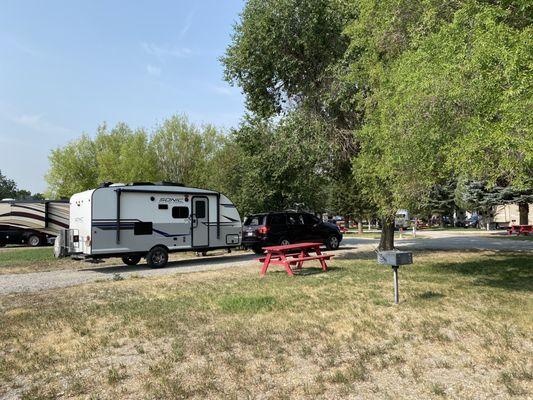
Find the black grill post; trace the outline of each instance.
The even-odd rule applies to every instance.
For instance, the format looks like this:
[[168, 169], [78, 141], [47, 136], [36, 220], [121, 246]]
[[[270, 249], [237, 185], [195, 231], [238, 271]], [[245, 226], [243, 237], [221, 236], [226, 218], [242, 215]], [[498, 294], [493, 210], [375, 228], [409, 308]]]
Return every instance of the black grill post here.
[[121, 189], [117, 189], [116, 191], [117, 195], [116, 216], [116, 243], [120, 245], [120, 232], [121, 228], [120, 223], [121, 215], [120, 217], [121, 208], [120, 210], [121, 204], [121, 195], [122, 191]]

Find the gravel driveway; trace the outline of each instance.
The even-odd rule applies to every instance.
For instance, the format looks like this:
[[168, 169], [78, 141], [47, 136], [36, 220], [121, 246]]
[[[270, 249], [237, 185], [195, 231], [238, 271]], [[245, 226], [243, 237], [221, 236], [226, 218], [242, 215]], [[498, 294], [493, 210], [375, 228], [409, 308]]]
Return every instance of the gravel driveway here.
[[[30, 292], [76, 285], [95, 281], [116, 279], [117, 275], [127, 278], [132, 275], [144, 276], [159, 276], [180, 273], [188, 273], [258, 264], [255, 254], [239, 254], [205, 257], [171, 262], [165, 269], [150, 269], [143, 264], [133, 267], [126, 267], [122, 265], [102, 266], [95, 264], [95, 268], [88, 268], [83, 264], [84, 269], [76, 270], [55, 271], [0, 275], [0, 294]], [[396, 241], [398, 248], [413, 250], [489, 250], [532, 253], [532, 267], [533, 265], [533, 241], [521, 241], [489, 236], [478, 231], [466, 232], [452, 232], [424, 231], [420, 233], [425, 237], [413, 239], [408, 236], [404, 239]], [[346, 237], [342, 243], [342, 248], [334, 252], [339, 255], [349, 253], [373, 251], [378, 244], [380, 240], [362, 238]]]

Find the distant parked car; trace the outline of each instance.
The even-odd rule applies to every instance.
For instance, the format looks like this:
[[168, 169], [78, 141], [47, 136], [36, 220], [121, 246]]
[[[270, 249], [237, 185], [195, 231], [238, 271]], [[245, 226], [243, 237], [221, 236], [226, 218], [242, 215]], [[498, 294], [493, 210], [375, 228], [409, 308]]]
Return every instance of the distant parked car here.
[[21, 229], [5, 226], [0, 226], [0, 247], [10, 244], [24, 244], [33, 247], [52, 244], [54, 236], [37, 231], [30, 230], [26, 229]]
[[479, 226], [479, 217], [475, 216], [474, 216], [470, 218], [469, 218], [464, 221], [464, 227], [467, 228], [478, 228]]
[[310, 242], [321, 242], [325, 244], [328, 249], [334, 250], [338, 248], [343, 237], [337, 225], [328, 222], [324, 222], [310, 213], [289, 211], [285, 212], [273, 212], [250, 215], [245, 219], [242, 234], [242, 246], [252, 249], [255, 253], [260, 254], [263, 252], [262, 247], [273, 245], [286, 245], [295, 243]]

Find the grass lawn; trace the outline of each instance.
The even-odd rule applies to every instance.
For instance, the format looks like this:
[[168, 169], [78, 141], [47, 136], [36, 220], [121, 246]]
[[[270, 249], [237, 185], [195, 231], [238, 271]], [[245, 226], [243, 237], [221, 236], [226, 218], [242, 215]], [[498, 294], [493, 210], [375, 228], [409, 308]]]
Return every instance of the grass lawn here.
[[415, 265], [400, 270], [400, 306], [392, 305], [392, 271], [376, 264], [372, 253], [338, 255], [327, 274], [312, 268], [304, 269], [305, 274], [291, 278], [275, 268], [260, 280], [256, 266], [153, 278], [138, 278], [101, 282], [37, 293], [0, 296], [0, 397], [29, 399], [68, 398], [141, 398], [146, 399], [213, 398], [360, 398], [389, 399], [404, 398], [437, 399], [531, 398], [533, 391], [533, 273], [531, 255], [511, 255], [487, 252], [446, 252], [415, 255]]

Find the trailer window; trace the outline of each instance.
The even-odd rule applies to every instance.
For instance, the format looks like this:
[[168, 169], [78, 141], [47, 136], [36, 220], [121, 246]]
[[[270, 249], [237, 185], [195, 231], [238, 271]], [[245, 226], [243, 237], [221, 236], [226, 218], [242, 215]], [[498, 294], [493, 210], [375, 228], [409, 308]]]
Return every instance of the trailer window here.
[[202, 200], [200, 201], [196, 201], [195, 204], [195, 209], [196, 217], [199, 218], [205, 218], [206, 216], [206, 202]]
[[189, 208], [187, 207], [177, 206], [172, 208], [172, 217], [175, 218], [188, 218], [189, 216]]
[[134, 235], [152, 235], [153, 227], [153, 223], [151, 222], [135, 222], [134, 225]]

